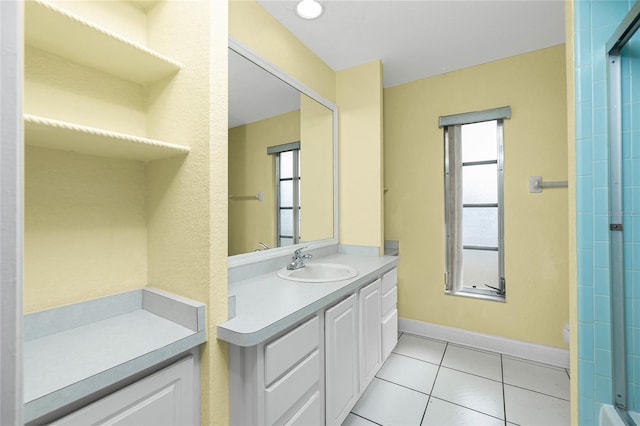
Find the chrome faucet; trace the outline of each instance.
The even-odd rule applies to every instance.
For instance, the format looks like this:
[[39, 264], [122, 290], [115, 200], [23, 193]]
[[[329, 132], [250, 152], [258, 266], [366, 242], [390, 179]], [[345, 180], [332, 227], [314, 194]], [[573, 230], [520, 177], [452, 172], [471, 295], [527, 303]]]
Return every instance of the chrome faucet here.
[[301, 251], [307, 247], [303, 247], [296, 250], [293, 255], [291, 263], [287, 265], [287, 270], [294, 270], [299, 269], [305, 267], [304, 261], [312, 258], [312, 254], [306, 254], [302, 255]]

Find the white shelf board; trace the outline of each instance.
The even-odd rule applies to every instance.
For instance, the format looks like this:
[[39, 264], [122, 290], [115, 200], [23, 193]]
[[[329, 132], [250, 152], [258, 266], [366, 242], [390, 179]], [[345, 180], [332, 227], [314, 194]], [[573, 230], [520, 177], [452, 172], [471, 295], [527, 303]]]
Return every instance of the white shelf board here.
[[189, 147], [151, 139], [70, 123], [33, 115], [25, 114], [24, 119], [25, 143], [28, 145], [74, 152], [98, 156], [146, 161], [172, 157], [186, 154], [190, 151]]
[[25, 43], [80, 64], [144, 85], [148, 85], [174, 74], [182, 68], [180, 64], [158, 53], [53, 5], [41, 0], [30, 0], [25, 2]]

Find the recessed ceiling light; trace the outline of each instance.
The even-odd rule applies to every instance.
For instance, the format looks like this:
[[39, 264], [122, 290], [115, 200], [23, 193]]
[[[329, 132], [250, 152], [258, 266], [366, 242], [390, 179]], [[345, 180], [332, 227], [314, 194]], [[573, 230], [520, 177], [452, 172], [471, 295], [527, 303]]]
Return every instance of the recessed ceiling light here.
[[321, 4], [314, 0], [302, 0], [297, 4], [296, 9], [297, 14], [302, 18], [307, 19], [315, 19], [319, 17], [323, 12], [323, 8]]

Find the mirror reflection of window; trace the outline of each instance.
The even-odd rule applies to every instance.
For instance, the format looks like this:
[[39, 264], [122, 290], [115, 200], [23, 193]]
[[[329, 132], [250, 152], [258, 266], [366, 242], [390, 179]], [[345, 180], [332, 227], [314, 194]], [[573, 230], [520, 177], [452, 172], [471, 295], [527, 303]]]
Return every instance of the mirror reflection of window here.
[[276, 157], [276, 182], [278, 198], [277, 218], [278, 230], [277, 228], [278, 246], [287, 246], [299, 243], [300, 237], [300, 149], [291, 150], [280, 152]]

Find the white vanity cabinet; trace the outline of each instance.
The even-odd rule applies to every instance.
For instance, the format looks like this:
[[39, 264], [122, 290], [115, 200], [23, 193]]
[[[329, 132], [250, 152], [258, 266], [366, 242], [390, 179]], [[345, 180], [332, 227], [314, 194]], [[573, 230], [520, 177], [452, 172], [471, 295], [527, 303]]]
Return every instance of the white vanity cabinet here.
[[358, 299], [354, 294], [325, 311], [326, 355], [326, 425], [340, 425], [356, 402], [359, 396], [358, 367], [358, 357], [359, 351], [358, 338], [358, 316], [357, 305]]
[[398, 337], [398, 322], [397, 299], [397, 269], [395, 268], [383, 275], [381, 285], [381, 312], [382, 318], [381, 322], [382, 344], [382, 361], [386, 360], [397, 343]]
[[84, 425], [106, 425], [139, 426], [144, 425], [165, 426], [194, 425], [199, 422], [197, 405], [199, 393], [194, 387], [194, 378], [199, 371], [193, 357], [190, 356], [180, 361], [103, 398], [50, 424], [57, 426]]
[[324, 384], [321, 380], [324, 370], [321, 319], [319, 315], [315, 315], [301, 324], [266, 343], [248, 347], [229, 346], [229, 352], [231, 401], [230, 424], [235, 425], [308, 425], [324, 423], [324, 414], [322, 409], [324, 400]]
[[[341, 425], [373, 379], [397, 341], [396, 281], [395, 260], [387, 258], [336, 257], [327, 260], [349, 260], [359, 267], [359, 278], [346, 283], [300, 283], [281, 280], [272, 277], [252, 278], [230, 288], [236, 297], [236, 316], [218, 327], [218, 337], [229, 342], [230, 420], [231, 425]], [[299, 306], [291, 306], [297, 296], [301, 301]], [[278, 327], [278, 321], [286, 322], [287, 326]], [[293, 321], [291, 317], [298, 315], [300, 319]]]

